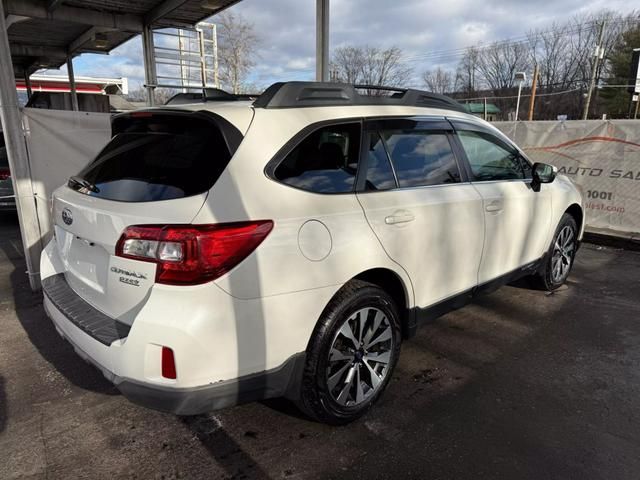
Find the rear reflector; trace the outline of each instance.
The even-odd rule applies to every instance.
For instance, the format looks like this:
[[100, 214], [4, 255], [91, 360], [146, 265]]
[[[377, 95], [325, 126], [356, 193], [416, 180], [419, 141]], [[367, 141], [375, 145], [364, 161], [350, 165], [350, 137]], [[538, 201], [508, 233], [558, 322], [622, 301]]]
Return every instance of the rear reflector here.
[[137, 111], [135, 112], [130, 113], [130, 117], [137, 118], [141, 118], [152, 117], [154, 113], [150, 112], [141, 111]]
[[175, 362], [174, 355], [172, 349], [168, 347], [163, 346], [162, 349], [161, 367], [162, 373], [162, 377], [169, 379], [175, 379], [177, 378]]
[[273, 228], [273, 222], [269, 220], [206, 225], [143, 225], [127, 227], [116, 245], [116, 255], [121, 257], [156, 263], [158, 267], [156, 271], [156, 282], [161, 284], [180, 285], [193, 285], [205, 283], [221, 276], [236, 266], [257, 248]]
[[3, 167], [1, 168], [0, 169], [0, 180], [6, 180], [11, 177], [9, 168]]

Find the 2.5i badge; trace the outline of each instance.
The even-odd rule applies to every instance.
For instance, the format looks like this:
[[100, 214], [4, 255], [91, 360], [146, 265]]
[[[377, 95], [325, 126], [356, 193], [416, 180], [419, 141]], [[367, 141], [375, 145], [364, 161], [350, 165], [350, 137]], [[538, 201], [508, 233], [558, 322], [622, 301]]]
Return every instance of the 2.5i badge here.
[[132, 271], [118, 267], [113, 266], [110, 270], [115, 274], [119, 275], [119, 281], [126, 284], [136, 286], [140, 286], [140, 280], [146, 280], [147, 276], [143, 273]]

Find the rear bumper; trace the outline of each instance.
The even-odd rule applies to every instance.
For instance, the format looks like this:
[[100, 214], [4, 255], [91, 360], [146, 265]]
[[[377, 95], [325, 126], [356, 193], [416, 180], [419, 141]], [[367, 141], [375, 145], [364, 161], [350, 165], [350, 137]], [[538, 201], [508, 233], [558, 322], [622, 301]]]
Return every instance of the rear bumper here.
[[[194, 286], [179, 287], [156, 284], [136, 306], [127, 312], [129, 320], [112, 316], [89, 303], [71, 287], [68, 291], [60, 281], [70, 275], [60, 256], [55, 238], [45, 248], [41, 257], [40, 270], [43, 285], [51, 282], [61, 290], [44, 292], [44, 307], [59, 333], [72, 344], [79, 355], [95, 366], [131, 400], [152, 408], [183, 414], [194, 414], [249, 401], [279, 396], [295, 398], [298, 369], [304, 362], [301, 352], [305, 351], [317, 319], [339, 286], [332, 286], [280, 295], [246, 299], [235, 298], [214, 283]], [[169, 380], [162, 375], [161, 359], [163, 346], [173, 349], [178, 378]]]
[[291, 398], [296, 398], [305, 360], [305, 353], [300, 353], [291, 357], [281, 366], [272, 370], [227, 381], [223, 381], [201, 387], [181, 389], [160, 387], [136, 382], [124, 379], [116, 382], [116, 386], [129, 401], [146, 407], [179, 415], [194, 415], [254, 401], [285, 396]]
[[53, 322], [59, 334], [72, 345], [77, 354], [86, 361], [98, 368], [109, 381], [114, 384], [127, 399], [142, 406], [179, 415], [195, 415], [253, 401], [284, 396], [294, 399], [297, 395], [305, 361], [305, 352], [294, 355], [277, 368], [231, 380], [221, 381], [201, 386], [189, 388], [176, 388], [143, 382], [119, 376], [93, 356], [84, 351], [74, 337], [78, 335], [88, 335], [51, 302], [47, 295], [44, 300], [45, 310]]

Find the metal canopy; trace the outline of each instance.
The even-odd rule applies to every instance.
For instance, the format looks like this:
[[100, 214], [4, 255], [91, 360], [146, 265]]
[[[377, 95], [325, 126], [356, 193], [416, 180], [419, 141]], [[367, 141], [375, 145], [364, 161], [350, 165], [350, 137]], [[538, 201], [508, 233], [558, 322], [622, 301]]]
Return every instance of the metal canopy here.
[[58, 68], [66, 63], [68, 72], [73, 110], [79, 110], [72, 58], [82, 53], [107, 53], [134, 36], [142, 33], [145, 70], [149, 104], [153, 105], [156, 76], [152, 57], [153, 47], [152, 29], [168, 27], [191, 27], [200, 21], [218, 13], [241, 0], [0, 0], [0, 104], [0, 116], [8, 157], [30, 284], [34, 290], [39, 288], [38, 264], [43, 244], [24, 136], [21, 113], [18, 104], [15, 79], [23, 79], [30, 95], [30, 75], [40, 68]]
[[[35, 290], [39, 288], [38, 265], [43, 242], [37, 211], [22, 123], [22, 119], [15, 87], [17, 79], [24, 79], [27, 91], [31, 91], [29, 75], [42, 68], [58, 68], [66, 63], [74, 111], [78, 109], [76, 87], [73, 72], [73, 57], [82, 53], [107, 53], [134, 36], [142, 34], [146, 86], [149, 106], [154, 104], [154, 89], [157, 85], [157, 75], [153, 54], [154, 50], [152, 28], [189, 27], [237, 3], [242, 0], [0, 0], [0, 96], [0, 115], [15, 195], [25, 256], [31, 288]], [[317, 11], [316, 34], [317, 78], [321, 80], [328, 80], [329, 26], [329, 0], [316, 0]]]
[[58, 68], [67, 62], [67, 58], [84, 53], [107, 53], [131, 38], [142, 33], [145, 27], [159, 28], [168, 27], [190, 27], [240, 1], [236, 0], [3, 0], [15, 77], [21, 78], [41, 68]]

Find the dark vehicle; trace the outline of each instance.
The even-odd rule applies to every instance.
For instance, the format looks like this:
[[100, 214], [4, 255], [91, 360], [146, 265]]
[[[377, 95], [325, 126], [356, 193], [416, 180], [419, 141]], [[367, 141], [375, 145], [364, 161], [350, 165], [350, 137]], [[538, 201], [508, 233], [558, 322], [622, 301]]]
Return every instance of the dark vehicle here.
[[16, 211], [16, 206], [13, 188], [6, 149], [4, 137], [0, 131], [0, 211]]

